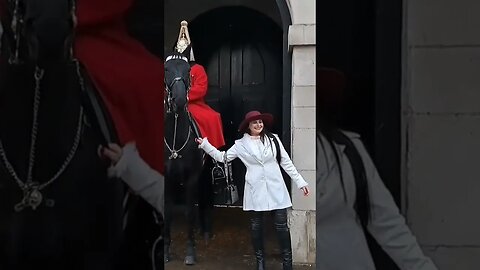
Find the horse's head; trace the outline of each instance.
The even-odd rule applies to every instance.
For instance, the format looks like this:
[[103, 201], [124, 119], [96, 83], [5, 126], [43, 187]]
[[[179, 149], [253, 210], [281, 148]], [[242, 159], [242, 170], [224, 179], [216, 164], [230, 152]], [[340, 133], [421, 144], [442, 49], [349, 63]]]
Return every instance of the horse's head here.
[[181, 110], [187, 109], [186, 108], [188, 100], [188, 94], [190, 87], [190, 65], [187, 58], [177, 53], [167, 56], [165, 63], [165, 85], [166, 89], [165, 102], [165, 107], [167, 110], [167, 112], [172, 112], [177, 113]]
[[8, 54], [11, 63], [19, 64], [23, 62], [32, 63], [39, 66], [44, 66], [53, 63], [62, 62], [71, 59], [72, 44], [74, 29], [76, 24], [75, 7], [75, 0], [50, 0], [46, 1], [32, 0], [2, 0], [3, 7], [2, 14], [0, 14], [5, 37], [3, 39], [2, 46], [6, 48], [1, 50]]

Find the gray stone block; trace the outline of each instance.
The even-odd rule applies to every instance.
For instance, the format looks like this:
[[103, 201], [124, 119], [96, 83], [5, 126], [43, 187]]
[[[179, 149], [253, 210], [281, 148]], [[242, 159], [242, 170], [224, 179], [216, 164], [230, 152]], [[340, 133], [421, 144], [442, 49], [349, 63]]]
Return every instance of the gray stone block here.
[[440, 247], [432, 249], [428, 249], [424, 248], [426, 254], [433, 260], [436, 265], [438, 269], [453, 270], [478, 270], [480, 263], [480, 247], [464, 247], [461, 246], [457, 247]]
[[315, 120], [316, 118], [315, 111], [316, 111], [314, 107], [299, 107], [295, 108], [294, 106], [292, 114], [293, 121], [292, 119], [292, 128], [309, 128], [314, 129], [316, 128], [316, 124]]
[[414, 112], [429, 113], [465, 113], [480, 112], [480, 47], [478, 48], [433, 49], [417, 49], [413, 50], [409, 61], [410, 73], [409, 92], [410, 106]]
[[407, 172], [407, 214], [408, 222], [421, 243], [427, 245], [480, 245], [480, 235], [478, 231], [480, 227], [480, 216], [476, 210], [480, 204], [480, 116], [462, 117], [440, 115], [424, 116], [411, 116], [409, 128]]
[[292, 106], [295, 107], [314, 107], [316, 103], [316, 87], [314, 86], [297, 86], [292, 88]]
[[478, 16], [480, 9], [480, 1], [476, 0], [410, 0], [407, 4], [407, 10], [406, 14], [408, 39], [409, 45], [419, 46], [420, 45], [463, 45], [480, 44], [480, 36], [477, 31], [480, 27], [480, 16]]
[[316, 63], [315, 58], [316, 53], [315, 46], [298, 46], [294, 47], [292, 56], [293, 74], [293, 86], [314, 86], [316, 81], [315, 64]]

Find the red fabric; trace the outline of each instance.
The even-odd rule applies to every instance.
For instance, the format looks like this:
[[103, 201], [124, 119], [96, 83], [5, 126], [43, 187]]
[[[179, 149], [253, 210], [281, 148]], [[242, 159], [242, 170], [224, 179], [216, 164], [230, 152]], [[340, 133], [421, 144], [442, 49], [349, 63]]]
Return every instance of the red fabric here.
[[223, 134], [222, 120], [220, 114], [218, 113], [205, 103], [204, 98], [207, 93], [208, 85], [208, 79], [204, 67], [198, 64], [194, 64], [191, 68], [191, 88], [189, 94], [189, 101], [188, 108], [192, 115], [198, 124], [203, 137], [207, 137], [210, 143], [214, 146], [218, 148], [225, 145]]
[[92, 79], [102, 95], [111, 114], [122, 144], [135, 140], [140, 155], [151, 167], [164, 174], [163, 151], [163, 103], [164, 75], [163, 61], [150, 53], [137, 41], [128, 35], [124, 19], [126, 13], [132, 4], [133, 0], [83, 0], [78, 2], [78, 25], [75, 40], [75, 55], [85, 66]]

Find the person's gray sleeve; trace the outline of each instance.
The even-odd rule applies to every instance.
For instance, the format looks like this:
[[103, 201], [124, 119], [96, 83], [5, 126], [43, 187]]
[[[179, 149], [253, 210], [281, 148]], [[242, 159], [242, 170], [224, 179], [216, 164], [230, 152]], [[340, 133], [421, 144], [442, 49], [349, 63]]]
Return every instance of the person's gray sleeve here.
[[431, 259], [425, 256], [416, 238], [408, 227], [393, 198], [381, 179], [374, 164], [360, 140], [354, 140], [355, 145], [359, 151], [365, 164], [366, 173], [368, 181], [371, 209], [371, 221], [368, 227], [368, 230], [387, 254], [392, 258], [400, 269], [405, 270], [438, 270]]
[[123, 153], [121, 158], [116, 165], [109, 168], [108, 172], [110, 177], [116, 177], [121, 179], [138, 195], [149, 203], [159, 212], [163, 215], [164, 211], [164, 176], [149, 166], [140, 156], [134, 144], [128, 144], [123, 147]]

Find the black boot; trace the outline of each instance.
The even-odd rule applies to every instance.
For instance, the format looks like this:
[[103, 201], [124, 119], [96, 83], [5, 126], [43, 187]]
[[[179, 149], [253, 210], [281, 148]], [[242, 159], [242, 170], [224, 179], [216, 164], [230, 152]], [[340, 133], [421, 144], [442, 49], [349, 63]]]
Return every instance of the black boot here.
[[281, 252], [282, 256], [283, 270], [291, 270], [293, 269], [292, 262], [292, 250], [291, 245], [290, 232], [288, 231], [277, 231], [279, 239], [280, 239], [280, 244]]
[[251, 220], [252, 243], [253, 244], [256, 261], [257, 267], [254, 269], [259, 270], [264, 270], [265, 268], [264, 250], [263, 239], [263, 216], [261, 212], [255, 212], [252, 217]]
[[292, 261], [292, 252], [290, 232], [287, 223], [287, 212], [285, 208], [281, 210], [276, 210], [275, 215], [275, 227], [277, 234], [279, 240], [280, 248], [282, 255], [283, 270], [293, 270]]
[[265, 270], [265, 266], [264, 253], [262, 249], [257, 249], [259, 250], [255, 250], [256, 263], [257, 265], [255, 269], [258, 270]]

